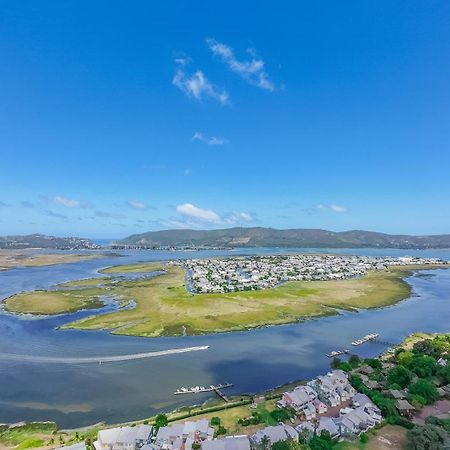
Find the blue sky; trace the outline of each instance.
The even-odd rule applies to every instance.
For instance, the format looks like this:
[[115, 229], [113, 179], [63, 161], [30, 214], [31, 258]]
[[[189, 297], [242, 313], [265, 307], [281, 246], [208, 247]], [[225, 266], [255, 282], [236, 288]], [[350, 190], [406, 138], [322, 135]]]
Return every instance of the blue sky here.
[[437, 1], [257, 2], [132, 1], [45, 1], [0, 1], [0, 234], [44, 233], [109, 238], [163, 228], [219, 228], [238, 225], [286, 228], [364, 229], [394, 233], [449, 233], [450, 225], [450, 3]]

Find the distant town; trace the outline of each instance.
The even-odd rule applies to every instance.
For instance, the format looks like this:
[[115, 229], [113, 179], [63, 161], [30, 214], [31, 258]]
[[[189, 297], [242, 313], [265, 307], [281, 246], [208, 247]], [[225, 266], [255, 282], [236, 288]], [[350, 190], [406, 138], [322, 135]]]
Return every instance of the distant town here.
[[364, 276], [370, 270], [385, 270], [390, 266], [398, 266], [412, 265], [417, 266], [443, 264], [448, 264], [447, 261], [431, 258], [404, 257], [396, 258], [389, 257], [381, 258], [362, 256], [332, 255], [325, 254], [297, 254], [293, 255], [240, 257], [217, 259], [194, 259], [171, 263], [183, 265], [187, 270], [188, 289], [196, 293], [217, 293], [243, 291], [272, 288], [284, 282], [291, 281], [313, 281], [340, 280]]

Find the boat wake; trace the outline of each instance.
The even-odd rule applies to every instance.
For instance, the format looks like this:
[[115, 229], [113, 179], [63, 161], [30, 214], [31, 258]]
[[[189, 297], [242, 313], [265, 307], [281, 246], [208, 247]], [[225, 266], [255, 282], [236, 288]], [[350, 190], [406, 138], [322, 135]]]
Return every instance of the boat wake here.
[[178, 354], [203, 350], [207, 350], [210, 346], [198, 346], [196, 347], [178, 348], [158, 351], [132, 354], [125, 355], [107, 356], [77, 357], [54, 357], [46, 356], [24, 355], [16, 354], [0, 353], [0, 360], [8, 360], [28, 362], [43, 363], [72, 364], [79, 364], [96, 363], [100, 364], [105, 363], [136, 360], [169, 355]]

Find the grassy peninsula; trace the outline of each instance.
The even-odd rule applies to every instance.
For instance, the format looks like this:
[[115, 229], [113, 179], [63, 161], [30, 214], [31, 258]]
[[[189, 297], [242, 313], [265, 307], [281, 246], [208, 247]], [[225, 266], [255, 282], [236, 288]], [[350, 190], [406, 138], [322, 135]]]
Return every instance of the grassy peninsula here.
[[89, 254], [85, 253], [81, 254], [53, 253], [38, 253], [27, 250], [6, 250], [0, 249], [0, 270], [6, 270], [18, 267], [36, 267], [53, 265], [76, 262], [104, 257], [106, 255], [100, 254]]
[[51, 315], [74, 312], [84, 309], [93, 309], [101, 307], [104, 303], [102, 302], [100, 296], [104, 293], [99, 289], [92, 289], [69, 290], [45, 291], [37, 291], [22, 293], [13, 296], [6, 299], [4, 303], [5, 310], [16, 313], [42, 315]]
[[[338, 309], [375, 308], [389, 305], [408, 297], [411, 287], [402, 279], [409, 274], [408, 268], [397, 267], [387, 271], [371, 271], [365, 277], [347, 280], [319, 281], [295, 281], [286, 283], [272, 289], [212, 294], [193, 294], [187, 291], [185, 285], [185, 272], [182, 267], [160, 263], [142, 263], [125, 266], [112, 267], [102, 271], [107, 277], [65, 283], [52, 291], [39, 291], [17, 294], [6, 300], [5, 307], [9, 312], [39, 314], [56, 314], [97, 306], [101, 295], [108, 295], [124, 301], [135, 300], [136, 308], [86, 318], [66, 325], [65, 328], [85, 329], [89, 330], [104, 329], [116, 334], [152, 337], [164, 335], [199, 334], [233, 331], [253, 328], [260, 326], [291, 323], [306, 318], [336, 314]], [[149, 278], [133, 280], [122, 280], [113, 276], [125, 272], [150, 272], [164, 269], [164, 274]]]

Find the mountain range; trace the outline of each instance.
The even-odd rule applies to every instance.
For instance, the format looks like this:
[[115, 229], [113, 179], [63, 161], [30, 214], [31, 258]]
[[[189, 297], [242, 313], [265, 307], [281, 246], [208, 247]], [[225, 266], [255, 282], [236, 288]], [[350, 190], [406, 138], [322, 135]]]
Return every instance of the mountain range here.
[[58, 237], [39, 234], [31, 234], [33, 235], [17, 236], [0, 236], [0, 249], [16, 249], [35, 248], [58, 249], [70, 250], [87, 249], [96, 249], [101, 248], [88, 239], [75, 237]]
[[371, 248], [425, 249], [430, 248], [450, 248], [450, 234], [440, 235], [394, 235], [368, 231], [356, 230], [340, 232], [336, 232], [318, 229], [279, 229], [259, 227], [237, 227], [233, 228], [209, 230], [194, 230], [188, 229], [153, 231], [140, 234], [136, 234], [115, 242], [114, 247], [160, 248], [165, 247], [203, 247], [207, 248], [228, 247], [277, 247], [338, 248], [356, 248], [360, 247]]

